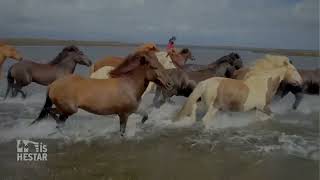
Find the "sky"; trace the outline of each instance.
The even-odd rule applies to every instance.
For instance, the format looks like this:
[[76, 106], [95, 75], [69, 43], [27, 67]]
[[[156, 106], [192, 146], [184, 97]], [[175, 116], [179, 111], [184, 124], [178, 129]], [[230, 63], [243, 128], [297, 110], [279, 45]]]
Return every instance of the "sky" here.
[[167, 43], [168, 39], [173, 35], [177, 37], [176, 44], [215, 45], [274, 48], [299, 49], [319, 49], [319, 0], [0, 0], [0, 38], [24, 37], [35, 38], [45, 38], [83, 40], [114, 41], [127, 42], [146, 42]]

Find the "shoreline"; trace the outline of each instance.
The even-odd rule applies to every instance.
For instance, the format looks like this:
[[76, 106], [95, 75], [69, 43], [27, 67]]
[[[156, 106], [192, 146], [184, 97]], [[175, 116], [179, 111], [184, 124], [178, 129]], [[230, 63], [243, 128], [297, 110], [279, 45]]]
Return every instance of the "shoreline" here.
[[[137, 46], [142, 43], [127, 43], [112, 41], [88, 41], [66, 40], [62, 40], [44, 39], [22, 38], [4, 38], [0, 40], [11, 45], [18, 46], [65, 46], [69, 45], [86, 46], [117, 47], [132, 47]], [[250, 51], [254, 53], [266, 53], [282, 55], [291, 56], [301, 56], [320, 57], [320, 52], [316, 50], [307, 50], [289, 49], [267, 48], [254, 48], [250, 47], [216, 46], [211, 46], [191, 45], [183, 44], [179, 47], [197, 48], [218, 49], [224, 50], [245, 51]], [[165, 47], [165, 44], [157, 44], [161, 47]]]

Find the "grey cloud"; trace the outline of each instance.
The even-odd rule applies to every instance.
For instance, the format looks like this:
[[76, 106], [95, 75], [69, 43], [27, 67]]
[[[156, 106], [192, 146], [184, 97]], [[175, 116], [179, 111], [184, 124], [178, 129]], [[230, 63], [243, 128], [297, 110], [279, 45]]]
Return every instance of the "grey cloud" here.
[[319, 45], [318, 41], [319, 37], [318, 0], [238, 0], [165, 0], [161, 1], [157, 0], [58, 0], [54, 1], [48, 0], [5, 0], [0, 2], [0, 16], [6, 18], [0, 24], [3, 28], [0, 32], [0, 37], [19, 36], [34, 36], [73, 39], [136, 41], [156, 41], [164, 44], [170, 35], [177, 35], [179, 43], [195, 43], [200, 44], [253, 46], [266, 47], [297, 48], [308, 48], [317, 49]]

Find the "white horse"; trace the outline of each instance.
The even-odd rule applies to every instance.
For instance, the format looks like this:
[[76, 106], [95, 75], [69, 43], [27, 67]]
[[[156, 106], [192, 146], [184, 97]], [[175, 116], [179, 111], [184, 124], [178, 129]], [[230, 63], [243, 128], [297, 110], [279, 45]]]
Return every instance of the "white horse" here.
[[212, 119], [212, 118], [218, 110], [229, 111], [238, 111], [242, 112], [255, 109], [262, 112], [266, 113], [267, 115], [271, 115], [271, 111], [268, 106], [278, 87], [280, 82], [284, 80], [293, 84], [302, 84], [302, 79], [296, 68], [292, 65], [287, 57], [283, 56], [266, 55], [265, 57], [257, 61], [257, 62], [246, 75], [243, 80], [238, 80], [219, 77], [216, 77], [208, 79], [199, 83], [187, 100], [178, 114], [175, 120], [179, 120], [186, 116], [191, 116], [192, 120], [196, 120], [196, 114], [197, 104], [196, 104], [200, 97], [208, 110], [202, 120], [207, 128], [207, 122]]

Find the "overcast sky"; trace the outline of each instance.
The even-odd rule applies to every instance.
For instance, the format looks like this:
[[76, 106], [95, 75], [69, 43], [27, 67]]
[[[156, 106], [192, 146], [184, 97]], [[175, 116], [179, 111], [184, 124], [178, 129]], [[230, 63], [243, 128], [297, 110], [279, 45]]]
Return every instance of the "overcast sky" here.
[[25, 37], [88, 40], [107, 40], [127, 42], [133, 42], [154, 41], [158, 43], [166, 43], [169, 37], [174, 34], [177, 38], [177, 44], [224, 45], [283, 48], [319, 49], [319, 0], [0, 0], [0, 37]]

